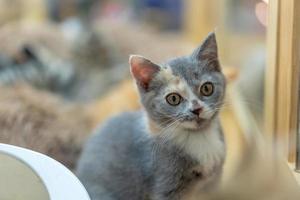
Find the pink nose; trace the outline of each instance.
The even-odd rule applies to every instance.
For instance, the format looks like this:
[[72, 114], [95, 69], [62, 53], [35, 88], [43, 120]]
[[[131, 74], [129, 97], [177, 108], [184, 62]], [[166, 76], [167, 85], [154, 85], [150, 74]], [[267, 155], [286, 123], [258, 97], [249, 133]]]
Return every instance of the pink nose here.
[[190, 111], [194, 114], [197, 115], [198, 115], [202, 112], [202, 108], [201, 107], [193, 110]]

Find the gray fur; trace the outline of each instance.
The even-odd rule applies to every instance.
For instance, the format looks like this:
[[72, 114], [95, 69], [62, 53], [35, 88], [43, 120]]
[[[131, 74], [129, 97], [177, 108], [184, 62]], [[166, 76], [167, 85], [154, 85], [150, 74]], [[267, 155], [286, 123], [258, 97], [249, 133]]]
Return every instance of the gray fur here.
[[[179, 106], [168, 105], [165, 100], [166, 91], [170, 89], [170, 81], [157, 73], [153, 73], [153, 77], [147, 85], [147, 89], [137, 81], [143, 107], [143, 111], [132, 113], [125, 113], [111, 119], [87, 142], [78, 165], [77, 174], [87, 189], [93, 200], [128, 200], [174, 200], [185, 199], [193, 193], [195, 186], [197, 192], [206, 192], [211, 190], [218, 182], [222, 173], [222, 168], [225, 156], [225, 147], [222, 132], [217, 115], [224, 98], [225, 88], [225, 80], [220, 70], [216, 52], [217, 48], [214, 34], [210, 34], [203, 45], [198, 48], [192, 55], [174, 59], [160, 66], [162, 71], [170, 67], [173, 75], [183, 81], [193, 94], [193, 99], [186, 98]], [[202, 105], [211, 115], [199, 121], [191, 112], [194, 101]], [[215, 91], [209, 98], [199, 94], [199, 86], [208, 80], [215, 85]], [[187, 128], [182, 124], [190, 121], [196, 127], [192, 129]], [[158, 132], [150, 128], [150, 121], [160, 128]], [[200, 57], [196, 54], [203, 55], [209, 51], [210, 56]], [[205, 117], [208, 113], [204, 113], [199, 116]], [[147, 59], [146, 64], [152, 64]], [[200, 150], [198, 155], [197, 150]]]

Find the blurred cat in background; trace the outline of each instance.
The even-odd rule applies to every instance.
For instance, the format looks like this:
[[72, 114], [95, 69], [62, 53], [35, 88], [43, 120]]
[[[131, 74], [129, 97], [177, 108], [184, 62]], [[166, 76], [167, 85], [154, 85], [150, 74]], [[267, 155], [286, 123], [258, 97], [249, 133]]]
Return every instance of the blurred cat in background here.
[[18, 86], [0, 86], [1, 93], [0, 98], [0, 125], [1, 129], [0, 134], [0, 142], [19, 146], [31, 149], [48, 155], [61, 162], [71, 169], [74, 167], [78, 156], [81, 151], [82, 144], [88, 134], [87, 133], [93, 129], [91, 119], [82, 106], [68, 103], [48, 92], [38, 90], [23, 84]]
[[91, 30], [82, 30], [70, 36], [55, 25], [46, 24], [44, 25], [30, 25], [18, 23], [12, 23], [0, 28], [0, 84], [9, 85], [20, 82], [25, 82], [37, 88], [50, 91], [73, 101], [88, 101], [102, 95], [108, 88], [126, 77], [125, 71], [123, 66], [119, 64], [119, 57], [114, 48], [102, 34], [96, 33]]

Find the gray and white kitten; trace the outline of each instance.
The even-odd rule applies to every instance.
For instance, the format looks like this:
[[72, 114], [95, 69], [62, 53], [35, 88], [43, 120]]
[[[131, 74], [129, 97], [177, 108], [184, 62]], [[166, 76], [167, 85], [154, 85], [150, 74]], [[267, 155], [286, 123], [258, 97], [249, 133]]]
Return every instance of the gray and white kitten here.
[[93, 135], [87, 143], [78, 164], [77, 174], [93, 200], [168, 200], [191, 199], [195, 198], [199, 192], [211, 191], [218, 183], [222, 174], [222, 168], [225, 157], [225, 145], [218, 117], [218, 113], [223, 102], [225, 91], [225, 79], [222, 73], [218, 59], [215, 34], [211, 33], [205, 40], [201, 46], [190, 55], [173, 59], [159, 66], [140, 56], [130, 56], [131, 72], [136, 81], [144, 110], [139, 112], [122, 114], [109, 120], [97, 133]]

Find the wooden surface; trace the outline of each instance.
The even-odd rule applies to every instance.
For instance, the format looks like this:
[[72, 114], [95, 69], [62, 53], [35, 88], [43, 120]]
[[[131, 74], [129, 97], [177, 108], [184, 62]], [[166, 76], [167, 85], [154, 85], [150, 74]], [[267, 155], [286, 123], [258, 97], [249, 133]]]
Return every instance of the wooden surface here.
[[279, 0], [275, 0], [269, 4], [270, 16], [268, 19], [267, 45], [267, 51], [268, 51], [266, 76], [265, 89], [266, 87], [265, 94], [265, 132], [270, 134], [271, 137], [273, 137], [272, 133], [275, 129], [276, 113], [275, 114], [276, 108], [275, 110], [276, 104], [276, 96], [277, 62], [277, 55], [278, 43], [277, 39], [278, 35], [277, 32], [278, 26], [278, 14], [279, 16], [278, 8]]
[[266, 76], [265, 117], [265, 132], [270, 134], [272, 138], [278, 141], [279, 139], [284, 146], [285, 153], [288, 155], [290, 161], [295, 161], [295, 155], [296, 135], [298, 118], [297, 114], [298, 106], [298, 97], [299, 57], [299, 48], [300, 26], [299, 22], [300, 10], [300, 1], [296, 0], [273, 0], [269, 2], [269, 20], [267, 37], [268, 55]]

